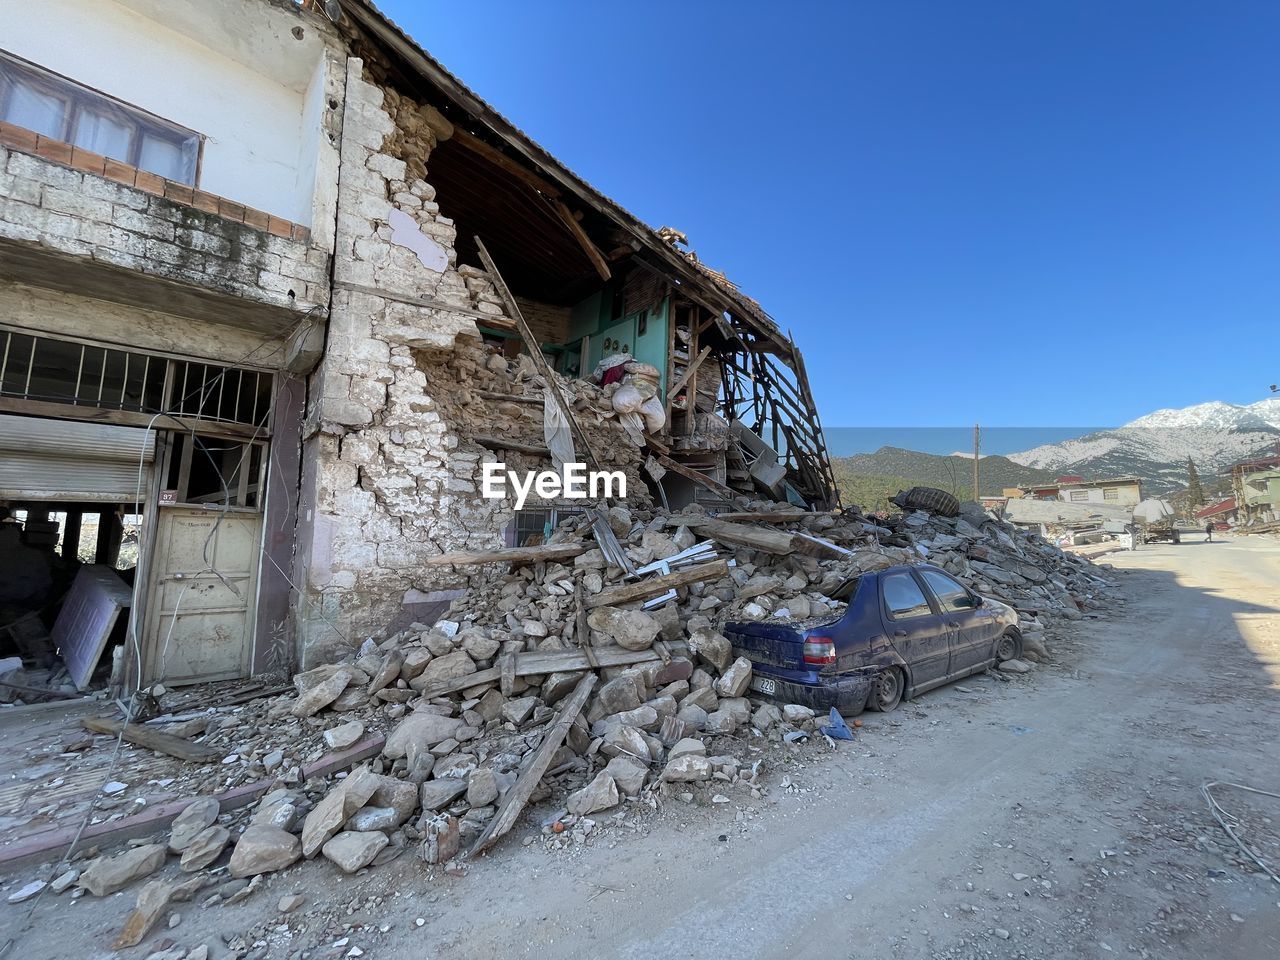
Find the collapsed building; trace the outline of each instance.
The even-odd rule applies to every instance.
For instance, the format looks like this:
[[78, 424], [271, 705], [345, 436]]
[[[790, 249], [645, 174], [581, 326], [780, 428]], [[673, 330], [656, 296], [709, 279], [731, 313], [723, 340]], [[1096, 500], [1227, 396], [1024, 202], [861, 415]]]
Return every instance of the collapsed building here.
[[483, 465], [501, 461], [514, 470], [549, 468], [567, 430], [576, 458], [625, 474], [630, 504], [722, 506], [743, 493], [822, 510], [839, 504], [801, 354], [761, 306], [696, 257], [678, 231], [651, 229], [568, 170], [448, 72], [370, 4], [240, 0], [213, 6], [113, 0], [86, 10], [55, 2], [31, 10], [3, 0], [8, 24], [0, 60], [0, 424], [0, 534], [11, 542], [0, 570], [0, 655], [21, 659], [16, 689], [41, 677], [71, 692], [100, 683], [113, 666], [118, 683], [195, 683], [310, 666], [443, 613], [465, 583], [457, 569], [427, 562], [446, 551], [535, 543], [584, 505], [579, 499], [482, 497]]

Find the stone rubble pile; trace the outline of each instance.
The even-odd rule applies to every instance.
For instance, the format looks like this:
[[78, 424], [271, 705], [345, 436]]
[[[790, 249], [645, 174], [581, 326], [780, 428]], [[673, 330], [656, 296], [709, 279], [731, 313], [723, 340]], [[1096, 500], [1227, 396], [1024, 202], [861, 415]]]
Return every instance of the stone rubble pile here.
[[[1107, 571], [968, 506], [954, 519], [919, 512], [876, 518], [858, 512], [798, 514], [766, 528], [804, 533], [826, 545], [825, 558], [748, 549], [698, 534], [710, 517], [698, 506], [676, 514], [617, 506], [599, 513], [617, 543], [599, 543], [589, 514], [566, 520], [544, 546], [577, 548], [570, 560], [479, 566], [467, 591], [433, 627], [421, 624], [292, 678], [296, 693], [242, 707], [243, 718], [204, 721], [240, 743], [230, 756], [250, 779], [273, 780], [273, 788], [248, 809], [223, 813], [210, 795], [193, 801], [173, 823], [168, 839], [97, 857], [50, 881], [103, 897], [154, 874], [176, 855], [180, 872], [221, 877], [206, 903], [246, 896], [266, 876], [306, 858], [324, 857], [349, 874], [408, 853], [441, 865], [468, 851], [502, 813], [504, 801], [517, 796], [512, 824], [526, 805], [552, 801], [542, 832], [551, 846], [584, 840], [599, 814], [634, 803], [654, 809], [670, 797], [725, 802], [727, 793], [759, 799], [772, 751], [798, 751], [826, 720], [807, 707], [759, 700], [750, 694], [752, 663], [736, 655], [721, 628], [732, 620], [810, 621], [836, 618], [844, 607], [829, 596], [852, 576], [898, 563], [926, 561], [941, 567], [976, 590], [1019, 609], [1027, 662], [1046, 659], [1045, 629], [1058, 620], [1082, 618], [1119, 600]], [[638, 581], [608, 561], [619, 544], [634, 567], [672, 558], [709, 539], [707, 555], [730, 561], [715, 577], [680, 586], [666, 603], [593, 604], [592, 598]], [[373, 738], [381, 750], [344, 776], [303, 778], [304, 765], [325, 752], [353, 749]], [[132, 929], [145, 929], [171, 899], [194, 894], [178, 880], [144, 887]], [[547, 763], [522, 793], [520, 777], [564, 713], [566, 724]], [[588, 674], [594, 685], [580, 709], [568, 710]], [[232, 781], [206, 777], [206, 795]], [[779, 505], [754, 503], [756, 512], [780, 510]], [[596, 670], [583, 657], [609, 660]]]

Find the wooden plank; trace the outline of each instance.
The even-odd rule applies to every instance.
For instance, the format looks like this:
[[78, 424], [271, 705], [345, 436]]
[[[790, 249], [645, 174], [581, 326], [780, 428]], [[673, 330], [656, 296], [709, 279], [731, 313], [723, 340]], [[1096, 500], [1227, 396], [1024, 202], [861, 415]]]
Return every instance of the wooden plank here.
[[677, 515], [668, 519], [668, 523], [682, 525], [698, 530], [701, 535], [706, 536], [728, 545], [745, 547], [777, 555], [787, 555], [798, 553], [824, 559], [846, 559], [852, 556], [851, 552], [827, 541], [798, 532], [780, 530], [696, 516]]
[[89, 565], [80, 569], [53, 627], [52, 640], [62, 657], [71, 678], [80, 692], [87, 688], [121, 610], [128, 609], [132, 602], [132, 591], [109, 566]]
[[[190, 796], [175, 800], [147, 806], [142, 812], [119, 819], [90, 824], [80, 832], [77, 825], [39, 833], [26, 840], [0, 847], [0, 869], [7, 871], [42, 862], [56, 861], [59, 856], [69, 861], [76, 851], [94, 845], [107, 846], [163, 831], [191, 802]], [[302, 766], [303, 781], [314, 777], [326, 777], [380, 753], [385, 745], [385, 737], [379, 734], [365, 739], [344, 751], [329, 754], [312, 764]], [[244, 784], [216, 795], [223, 813], [245, 807], [279, 784], [279, 779], [271, 777]]]
[[529, 396], [521, 394], [510, 394], [491, 391], [477, 390], [473, 393], [478, 397], [495, 401], [519, 403], [542, 406], [544, 402], [543, 396]]
[[598, 678], [594, 672], [587, 672], [580, 680], [561, 708], [554, 722], [549, 726], [542, 742], [520, 774], [515, 784], [507, 794], [493, 819], [472, 846], [469, 855], [474, 856], [489, 848], [513, 827], [548, 769], [554, 756], [563, 742], [571, 726], [581, 712]]
[[[591, 656], [580, 650], [540, 651], [527, 652], [520, 657], [514, 668], [516, 676], [542, 675], [557, 672], [584, 670], [616, 666], [627, 666], [660, 658], [651, 650], [631, 651], [613, 645], [593, 648]], [[423, 698], [428, 699], [495, 682], [501, 682], [501, 667], [493, 667], [460, 677], [441, 681], [426, 686], [419, 692]]]
[[810, 517], [829, 515], [835, 515], [836, 511], [807, 511], [797, 510], [788, 512], [783, 511], [775, 512], [729, 512], [717, 514], [715, 519], [731, 522], [748, 522], [779, 523], [794, 522]]
[[586, 551], [586, 543], [579, 542], [505, 548], [488, 551], [453, 551], [428, 558], [421, 562], [429, 566], [452, 565], [478, 565], [507, 562], [525, 563], [548, 560], [562, 560], [571, 559]]
[[645, 432], [644, 437], [646, 445], [653, 451], [664, 454], [670, 454], [671, 448], [661, 440]]
[[598, 670], [600, 665], [590, 641], [590, 632], [587, 620], [587, 607], [584, 601], [584, 592], [581, 580], [575, 580], [574, 585], [575, 617], [575, 639], [585, 655], [591, 669]]
[[505, 450], [543, 457], [550, 457], [550, 452], [547, 447], [532, 444], [528, 444], [497, 437], [483, 436], [475, 436], [470, 439], [478, 444], [489, 449]]
[[480, 258], [504, 304], [515, 321], [535, 366], [544, 377], [547, 389], [557, 404], [583, 450], [590, 465], [597, 470], [601, 468], [601, 461], [596, 457], [586, 436], [563, 395], [559, 379], [549, 366], [538, 342], [531, 332], [515, 300], [481, 239], [478, 235], [475, 240]]
[[655, 451], [653, 455], [662, 466], [698, 484], [727, 499], [732, 500], [742, 495], [705, 474], [678, 462], [662, 453]]
[[461, 314], [483, 322], [487, 326], [514, 332], [517, 328], [513, 321], [503, 316], [490, 314], [437, 300], [397, 293], [383, 289], [346, 281], [337, 281], [336, 285], [355, 292], [379, 298], [409, 305]]
[[693, 583], [720, 578], [729, 574], [727, 560], [720, 559], [714, 561], [634, 583], [605, 590], [587, 599], [587, 606], [592, 609], [604, 606], [613, 606], [657, 596], [670, 590]]
[[133, 723], [126, 725], [119, 721], [98, 717], [89, 717], [81, 719], [81, 724], [88, 730], [95, 733], [121, 736], [127, 742], [186, 761], [198, 763], [209, 763], [222, 758], [223, 752], [209, 746], [193, 743], [189, 740]]
[[688, 366], [685, 372], [668, 391], [667, 398], [668, 403], [678, 394], [679, 390], [687, 384], [696, 372], [698, 368], [711, 352], [711, 347], [704, 347]]
[[607, 259], [595, 245], [569, 207], [561, 199], [553, 198], [550, 202], [592, 264], [602, 281], [609, 281], [612, 275]]

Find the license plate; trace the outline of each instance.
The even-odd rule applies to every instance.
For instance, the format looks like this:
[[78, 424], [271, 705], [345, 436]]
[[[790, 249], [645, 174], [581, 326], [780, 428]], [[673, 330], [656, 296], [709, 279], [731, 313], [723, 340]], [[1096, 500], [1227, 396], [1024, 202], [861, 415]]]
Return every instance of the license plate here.
[[776, 693], [776, 681], [772, 679], [763, 677], [755, 676], [752, 680], [750, 685], [751, 689], [759, 693], [767, 695], [772, 695]]

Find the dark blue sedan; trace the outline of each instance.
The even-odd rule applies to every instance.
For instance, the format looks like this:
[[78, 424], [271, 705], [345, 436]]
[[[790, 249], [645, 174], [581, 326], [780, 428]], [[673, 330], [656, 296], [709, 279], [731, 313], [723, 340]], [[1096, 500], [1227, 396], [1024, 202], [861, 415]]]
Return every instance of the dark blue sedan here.
[[832, 593], [831, 599], [847, 602], [846, 612], [836, 621], [813, 625], [758, 622], [728, 624], [723, 631], [737, 654], [753, 663], [752, 691], [783, 703], [799, 703], [824, 712], [834, 705], [843, 715], [857, 714], [865, 708], [890, 711], [902, 700], [1021, 655], [1023, 645], [1016, 610], [1005, 604], [976, 594], [939, 568], [928, 565], [900, 565], [854, 577]]

